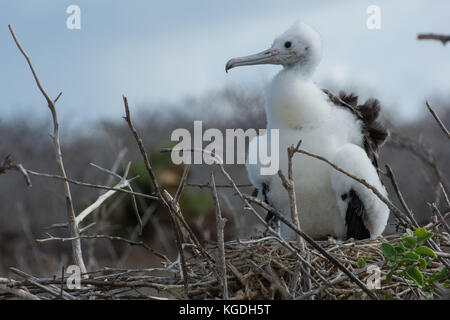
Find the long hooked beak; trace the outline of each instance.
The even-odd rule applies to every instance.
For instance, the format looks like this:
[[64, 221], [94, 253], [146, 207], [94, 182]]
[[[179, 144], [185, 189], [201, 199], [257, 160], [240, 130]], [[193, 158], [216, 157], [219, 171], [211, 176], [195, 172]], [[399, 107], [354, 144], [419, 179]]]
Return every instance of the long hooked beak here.
[[242, 57], [234, 58], [229, 60], [226, 65], [225, 70], [227, 72], [234, 67], [250, 65], [265, 64], [278, 64], [277, 57], [280, 53], [278, 50], [269, 49], [259, 53]]

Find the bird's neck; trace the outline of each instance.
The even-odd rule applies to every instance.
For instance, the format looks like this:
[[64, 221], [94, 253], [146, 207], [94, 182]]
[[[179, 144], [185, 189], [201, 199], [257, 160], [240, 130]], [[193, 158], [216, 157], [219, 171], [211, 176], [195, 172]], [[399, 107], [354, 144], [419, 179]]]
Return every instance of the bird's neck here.
[[268, 128], [289, 129], [300, 129], [307, 127], [314, 126], [328, 120], [330, 108], [325, 95], [320, 88], [315, 85], [311, 78], [311, 75], [300, 72], [294, 68], [286, 68], [276, 75], [269, 87], [266, 108]]
[[280, 72], [290, 73], [293, 75], [307, 79], [308, 78], [312, 78], [313, 75], [316, 69], [318, 63], [316, 60], [315, 62], [313, 58], [308, 58], [307, 60], [303, 60], [293, 64], [284, 66], [284, 69]]

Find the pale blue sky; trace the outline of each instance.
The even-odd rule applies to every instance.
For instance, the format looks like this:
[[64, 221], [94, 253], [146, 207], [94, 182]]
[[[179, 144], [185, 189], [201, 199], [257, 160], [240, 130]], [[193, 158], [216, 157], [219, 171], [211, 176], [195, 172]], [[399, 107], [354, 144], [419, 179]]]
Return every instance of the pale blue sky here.
[[[274, 37], [281, 33], [297, 19], [307, 22], [322, 34], [324, 46], [323, 59], [315, 78], [322, 87], [349, 88], [355, 86], [367, 88], [363, 93], [376, 95], [389, 110], [402, 119], [412, 119], [424, 112], [424, 99], [437, 95], [448, 98], [450, 90], [450, 44], [445, 47], [434, 41], [416, 41], [416, 35], [420, 32], [450, 33], [450, 1], [440, 0], [384, 1], [223, 1], [201, 0], [180, 1], [56, 0], [0, 0], [0, 72], [1, 118], [8, 120], [17, 115], [28, 115], [31, 119], [48, 117], [45, 102], [36, 88], [25, 62], [12, 41], [7, 26], [11, 23], [19, 39], [29, 54], [46, 89], [54, 97], [63, 90], [58, 107], [62, 121], [80, 123], [101, 118], [120, 120], [123, 113], [121, 95], [125, 93], [132, 104], [149, 107], [168, 102], [175, 103], [191, 96], [197, 96], [225, 86], [236, 86], [242, 88], [261, 87], [279, 70], [279, 66], [259, 66], [235, 69], [226, 75], [223, 68], [229, 58], [261, 51], [270, 45]], [[366, 25], [366, 9], [371, 3], [381, 7], [381, 30], [367, 30]], [[67, 30], [66, 25], [66, 9], [72, 3], [81, 7], [81, 30]]]

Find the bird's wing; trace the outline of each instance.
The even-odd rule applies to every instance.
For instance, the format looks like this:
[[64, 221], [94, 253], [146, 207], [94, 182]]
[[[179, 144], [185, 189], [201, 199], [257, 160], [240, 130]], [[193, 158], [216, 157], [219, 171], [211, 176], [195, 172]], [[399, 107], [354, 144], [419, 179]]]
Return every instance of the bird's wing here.
[[[344, 174], [330, 167], [330, 174], [332, 186], [335, 191], [338, 205], [341, 216], [345, 221], [347, 229], [347, 238], [351, 238], [361, 239], [370, 237], [373, 238], [379, 236], [383, 232], [387, 222], [389, 214], [389, 210], [385, 203], [380, 200], [372, 191], [363, 185]], [[382, 195], [387, 196], [387, 192], [382, 184], [377, 171], [365, 151], [360, 147], [354, 144], [346, 144], [335, 154], [332, 160], [336, 165], [359, 178], [363, 179], [376, 188]]]
[[341, 91], [338, 96], [333, 95], [330, 91], [323, 89], [323, 90], [328, 96], [332, 103], [337, 106], [346, 108], [362, 121], [363, 124], [362, 129], [362, 133], [364, 140], [364, 148], [373, 165], [378, 169], [378, 159], [379, 151], [389, 135], [389, 132], [377, 120], [381, 109], [379, 101], [376, 99], [369, 99], [363, 105], [358, 105], [358, 97], [352, 93], [348, 95]]

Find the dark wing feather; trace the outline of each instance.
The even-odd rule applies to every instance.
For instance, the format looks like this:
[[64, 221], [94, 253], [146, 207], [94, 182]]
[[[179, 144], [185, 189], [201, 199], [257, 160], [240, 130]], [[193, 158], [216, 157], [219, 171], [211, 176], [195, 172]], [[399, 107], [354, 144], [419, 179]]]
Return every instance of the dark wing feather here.
[[370, 233], [366, 227], [364, 223], [363, 218], [366, 213], [366, 210], [362, 202], [355, 191], [351, 189], [348, 195], [344, 195], [349, 198], [348, 200], [348, 206], [346, 212], [345, 221], [347, 228], [347, 238], [353, 238], [358, 240], [370, 238]]
[[[268, 212], [265, 218], [265, 220], [272, 228], [278, 232], [279, 230], [280, 221], [279, 220], [272, 212]], [[268, 184], [264, 182], [262, 184], [262, 193], [264, 202], [270, 205], [271, 205], [268, 198], [268, 193], [270, 190], [270, 188]]]
[[389, 134], [387, 130], [377, 121], [380, 111], [380, 105], [378, 99], [369, 99], [363, 105], [358, 105], [358, 97], [352, 93], [348, 94], [348, 95], [341, 91], [338, 96], [333, 95], [330, 91], [323, 89], [323, 90], [328, 96], [330, 100], [334, 105], [346, 108], [362, 121], [363, 125], [362, 128], [362, 132], [364, 139], [364, 147], [367, 154], [373, 165], [378, 169], [378, 162], [379, 150], [386, 140]]

